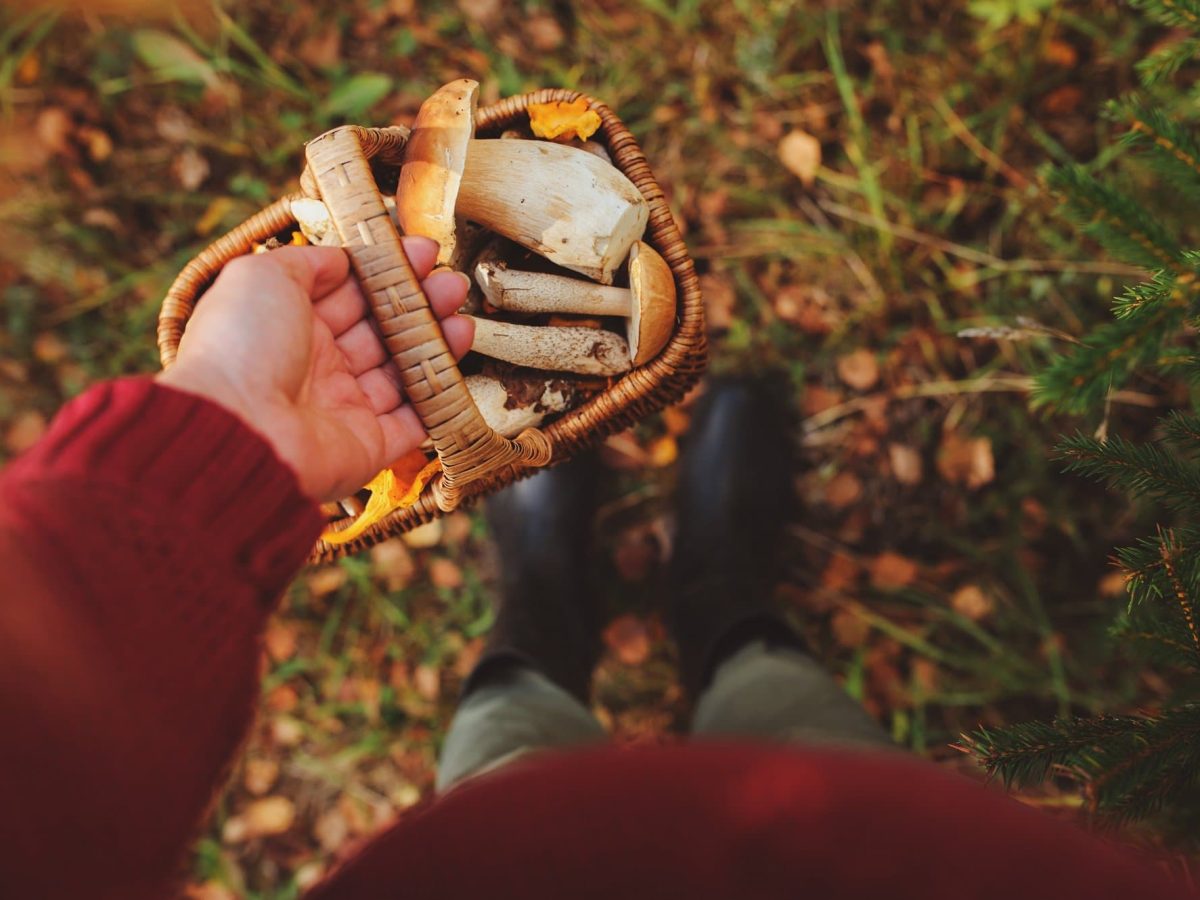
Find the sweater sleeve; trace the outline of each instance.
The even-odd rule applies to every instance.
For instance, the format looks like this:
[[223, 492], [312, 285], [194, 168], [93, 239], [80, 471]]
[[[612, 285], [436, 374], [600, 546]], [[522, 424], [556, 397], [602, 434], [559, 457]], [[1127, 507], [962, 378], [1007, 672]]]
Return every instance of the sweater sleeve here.
[[260, 632], [270, 608], [320, 532], [318, 509], [300, 490], [294, 474], [253, 430], [218, 405], [140, 378], [99, 385], [64, 408], [43, 440], [0, 475], [0, 792], [0, 897], [160, 897], [181, 867], [181, 856], [248, 726], [256, 694]]

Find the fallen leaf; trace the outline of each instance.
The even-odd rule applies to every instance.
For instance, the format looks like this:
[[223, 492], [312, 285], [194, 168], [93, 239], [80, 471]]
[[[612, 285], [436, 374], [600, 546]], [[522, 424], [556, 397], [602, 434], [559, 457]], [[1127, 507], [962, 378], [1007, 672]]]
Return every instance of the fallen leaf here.
[[276, 744], [283, 747], [294, 747], [300, 744], [304, 738], [304, 726], [297, 720], [287, 716], [280, 716], [271, 721], [270, 732], [272, 741]]
[[951, 597], [951, 606], [956, 612], [973, 621], [978, 621], [990, 615], [994, 610], [994, 604], [992, 600], [978, 585], [968, 584], [957, 589]]
[[155, 71], [159, 78], [215, 88], [219, 86], [220, 81], [214, 68], [189, 45], [182, 40], [168, 33], [153, 29], [142, 29], [134, 33], [132, 39], [134, 52], [143, 63]]
[[443, 537], [445, 544], [452, 546], [460, 545], [469, 538], [473, 529], [473, 523], [471, 517], [466, 513], [459, 511], [442, 517], [443, 527]]
[[660, 561], [662, 554], [662, 548], [655, 535], [653, 528], [643, 524], [639, 524], [625, 529], [617, 537], [613, 552], [613, 563], [619, 577], [624, 581], [633, 583], [645, 580]]
[[227, 196], [216, 196], [209, 204], [197, 220], [193, 228], [198, 236], [205, 236], [211, 233], [221, 225], [225, 218], [235, 207], [235, 201]]
[[323, 28], [305, 39], [296, 49], [296, 56], [308, 65], [317, 69], [329, 69], [337, 65], [341, 59], [341, 30], [337, 28]]
[[554, 101], [548, 103], [530, 104], [528, 108], [531, 129], [534, 135], [541, 138], [552, 139], [572, 134], [580, 140], [585, 141], [599, 129], [602, 123], [599, 114], [589, 108], [589, 100], [585, 97], [581, 97], [572, 102]]
[[663, 424], [668, 434], [677, 437], [687, 433], [690, 423], [690, 413], [679, 405], [668, 407], [662, 411]]
[[818, 384], [813, 384], [806, 387], [801, 400], [801, 408], [804, 416], [811, 416], [842, 403], [845, 397], [839, 390], [830, 389]]
[[254, 801], [240, 814], [246, 826], [246, 834], [248, 838], [262, 837], [282, 834], [291, 827], [295, 819], [295, 806], [290, 799], [280, 796], [271, 796]]
[[39, 141], [46, 150], [56, 154], [66, 155], [71, 152], [71, 136], [73, 132], [73, 122], [69, 113], [60, 107], [49, 107], [40, 111], [35, 124], [35, 132]]
[[313, 836], [324, 851], [328, 853], [332, 853], [339, 849], [350, 836], [350, 827], [345, 817], [339, 809], [334, 808], [326, 811], [319, 816], [313, 826], [312, 831]]
[[428, 549], [439, 545], [442, 539], [444, 527], [442, 519], [435, 519], [414, 528], [402, 534], [401, 538], [406, 546], [412, 549]]
[[452, 590], [462, 587], [464, 580], [461, 568], [453, 561], [444, 557], [434, 557], [428, 563], [428, 573], [430, 581], [436, 588]]
[[485, 644], [484, 639], [480, 637], [470, 640], [460, 649], [455, 658], [453, 669], [457, 676], [464, 679], [472, 672], [481, 657]]
[[297, 627], [293, 624], [272, 619], [264, 635], [264, 645], [268, 655], [274, 662], [278, 663], [286, 660], [295, 655], [297, 647]]
[[678, 457], [678, 445], [676, 439], [669, 434], [660, 437], [652, 441], [648, 449], [649, 462], [653, 467], [660, 468], [672, 465]]
[[624, 614], [612, 620], [603, 632], [604, 643], [622, 665], [637, 666], [645, 662], [650, 655], [651, 645], [649, 634], [644, 621], [639, 617], [632, 614]]
[[632, 431], [628, 430], [608, 437], [601, 446], [599, 453], [601, 462], [607, 467], [621, 471], [635, 471], [643, 468], [650, 462], [646, 451], [638, 442]]
[[918, 451], [909, 445], [897, 443], [890, 443], [888, 447], [889, 462], [893, 476], [899, 483], [910, 486], [919, 484], [923, 477], [923, 464], [921, 456]]
[[880, 373], [878, 362], [874, 353], [864, 347], [837, 358], [836, 367], [839, 378], [848, 386], [858, 391], [866, 391], [875, 386], [879, 379]]
[[18, 414], [5, 433], [5, 447], [10, 453], [15, 454], [21, 453], [33, 446], [40, 439], [47, 429], [47, 420], [41, 413], [35, 410], [27, 410]]
[[466, 18], [481, 25], [487, 26], [493, 24], [500, 16], [503, 9], [503, 0], [457, 0], [457, 6]]
[[279, 763], [272, 759], [259, 757], [253, 757], [246, 760], [243, 776], [243, 784], [248, 792], [256, 796], [261, 796], [267, 793], [275, 784], [278, 778], [280, 770]]
[[196, 191], [207, 178], [210, 172], [210, 168], [206, 158], [193, 148], [187, 147], [176, 156], [171, 167], [172, 174], [181, 187], [187, 191]]
[[816, 174], [821, 164], [821, 145], [819, 140], [806, 132], [797, 129], [792, 131], [782, 138], [778, 146], [778, 155], [785, 168], [797, 176], [805, 187], [809, 187], [814, 183]]
[[192, 884], [185, 887], [183, 897], [187, 900], [238, 900], [237, 895], [224, 885], [216, 881], [209, 881], [202, 884]]
[[267, 708], [277, 712], [292, 712], [299, 704], [299, 697], [294, 687], [284, 684], [273, 688], [266, 696], [264, 701]]
[[338, 590], [347, 582], [348, 572], [337, 565], [319, 568], [309, 573], [306, 579], [307, 587], [314, 598], [322, 598]]
[[852, 473], [848, 471], [841, 471], [836, 474], [825, 487], [825, 502], [835, 509], [843, 509], [855, 503], [862, 495], [862, 485], [859, 479]]
[[853, 649], [863, 646], [870, 631], [869, 623], [849, 609], [840, 609], [831, 617], [830, 626], [834, 639], [840, 646]]
[[710, 272], [700, 277], [700, 289], [705, 304], [707, 329], [711, 331], [722, 331], [730, 328], [734, 320], [734, 311], [736, 304], [736, 292], [730, 279], [723, 274]]
[[439, 669], [427, 664], [421, 664], [413, 671], [413, 684], [419, 696], [429, 702], [436, 702], [440, 695], [441, 686]]
[[1063, 40], [1055, 38], [1047, 41], [1043, 49], [1043, 58], [1052, 64], [1065, 68], [1072, 68], [1078, 63], [1078, 52], [1071, 44]]
[[389, 592], [395, 592], [403, 589], [410, 584], [416, 572], [416, 566], [406, 544], [398, 538], [391, 538], [371, 548], [370, 553], [373, 569], [376, 575], [382, 579]]
[[860, 570], [859, 564], [845, 554], [839, 553], [833, 553], [821, 576], [821, 585], [827, 589], [840, 592], [844, 592], [855, 586]]
[[919, 572], [919, 568], [915, 562], [889, 550], [876, 556], [870, 565], [870, 581], [873, 587], [883, 590], [896, 590], [912, 584]]
[[957, 484], [962, 484], [971, 489], [975, 489], [991, 482], [995, 477], [994, 460], [991, 441], [988, 437], [965, 438], [955, 431], [944, 432], [937, 460], [938, 471], [946, 481]]
[[523, 28], [528, 39], [534, 50], [543, 53], [554, 51], [564, 43], [565, 35], [561, 26], [554, 16], [543, 13], [538, 13], [530, 16], [524, 24]]
[[937, 693], [940, 681], [940, 671], [936, 663], [923, 657], [918, 657], [912, 660], [911, 668], [913, 680], [927, 696]]
[[1078, 109], [1085, 98], [1085, 94], [1082, 88], [1073, 84], [1068, 84], [1055, 89], [1042, 98], [1040, 105], [1042, 111], [1053, 116], [1065, 116], [1074, 112]]
[[1108, 598], [1124, 597], [1127, 592], [1128, 573], [1117, 570], [1108, 573], [1100, 579], [1097, 589], [1101, 596]]
[[39, 333], [33, 343], [33, 355], [39, 362], [49, 365], [54, 365], [66, 359], [69, 354], [69, 347], [56, 333], [47, 331]]

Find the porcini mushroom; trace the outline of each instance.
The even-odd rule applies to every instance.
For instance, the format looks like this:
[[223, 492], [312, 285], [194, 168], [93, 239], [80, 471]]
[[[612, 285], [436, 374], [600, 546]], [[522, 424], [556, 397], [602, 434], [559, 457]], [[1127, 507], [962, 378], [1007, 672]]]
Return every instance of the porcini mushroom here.
[[[291, 214], [296, 220], [301, 232], [310, 243], [319, 246], [341, 246], [341, 240], [328, 209], [323, 200], [307, 197], [299, 197], [292, 200], [290, 204]], [[399, 229], [399, 223], [394, 197], [382, 196], [383, 203], [394, 223]]]
[[468, 390], [486, 423], [504, 437], [514, 437], [527, 428], [539, 426], [547, 415], [564, 411], [575, 397], [571, 385], [560, 379], [518, 379], [514, 384], [507, 384], [504, 380], [486, 375], [471, 375], [464, 379]]
[[441, 262], [449, 262], [457, 247], [455, 217], [473, 222], [513, 240], [557, 263], [605, 284], [612, 284], [613, 273], [627, 257], [630, 247], [644, 232], [648, 219], [648, 205], [636, 187], [619, 170], [583, 150], [546, 141], [530, 140], [480, 140], [473, 137], [478, 82], [461, 78], [440, 88], [420, 108], [406, 148], [397, 192], [399, 217], [404, 233], [431, 236], [442, 248]]
[[590, 375], [613, 376], [629, 370], [631, 363], [628, 343], [617, 334], [601, 329], [573, 326], [536, 326], [516, 324], [485, 318], [467, 316], [475, 322], [475, 335], [471, 350], [516, 365], [540, 369]]
[[648, 244], [638, 241], [631, 247], [629, 267], [629, 288], [593, 284], [574, 278], [548, 273], [510, 270], [501, 262], [491, 259], [480, 261], [475, 268], [476, 281], [490, 305], [498, 309], [530, 313], [569, 313], [626, 317], [629, 350], [634, 366], [642, 365], [657, 356], [671, 336], [675, 319], [676, 293], [673, 273], [661, 256]]

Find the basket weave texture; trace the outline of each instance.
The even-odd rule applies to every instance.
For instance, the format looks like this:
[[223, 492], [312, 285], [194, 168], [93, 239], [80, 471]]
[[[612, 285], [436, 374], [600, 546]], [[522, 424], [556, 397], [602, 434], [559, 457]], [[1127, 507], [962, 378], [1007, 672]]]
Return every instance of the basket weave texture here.
[[[648, 202], [649, 216], [644, 240], [659, 252], [674, 274], [677, 291], [677, 318], [673, 335], [657, 358], [621, 376], [602, 392], [542, 428], [528, 429], [511, 441], [491, 431], [478, 413], [404, 253], [378, 190], [393, 187], [407, 136], [406, 129], [345, 126], [324, 134], [307, 145], [308, 165], [301, 179], [302, 194], [284, 196], [214, 242], [187, 264], [167, 293], [158, 320], [158, 343], [163, 367], [173, 364], [183, 332], [200, 296], [227, 262], [296, 225], [289, 204], [300, 196], [318, 197], [326, 202], [390, 354], [399, 367], [406, 394], [430, 434], [444, 471], [425, 487], [414, 504], [394, 512], [354, 540], [334, 545], [319, 540], [309, 559], [327, 562], [429, 521], [443, 513], [574, 454], [681, 398], [700, 376], [706, 361], [704, 315], [697, 275], [664, 196], [632, 134], [608, 106], [581, 93], [563, 89], [546, 89], [509, 98], [476, 111], [476, 135], [489, 138], [526, 118], [529, 105], [584, 98], [602, 121], [595, 138], [605, 145], [615, 166], [628, 177]], [[334, 523], [334, 530], [350, 526], [351, 518]]]

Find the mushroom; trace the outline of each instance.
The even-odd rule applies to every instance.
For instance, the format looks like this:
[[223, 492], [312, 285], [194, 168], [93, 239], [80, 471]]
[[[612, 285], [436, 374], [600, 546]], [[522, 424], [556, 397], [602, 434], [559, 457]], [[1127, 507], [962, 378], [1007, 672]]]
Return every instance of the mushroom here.
[[564, 276], [547, 273], [510, 270], [502, 262], [486, 259], [475, 265], [476, 281], [490, 305], [498, 309], [530, 313], [572, 313], [625, 317], [632, 366], [640, 366], [657, 356], [671, 336], [675, 318], [676, 292], [673, 274], [665, 261], [649, 244], [638, 240], [631, 249], [629, 267], [630, 288], [599, 285]]
[[485, 421], [491, 428], [505, 437], [514, 437], [527, 428], [538, 426], [547, 415], [564, 411], [570, 405], [575, 393], [571, 385], [560, 379], [530, 379], [513, 376], [505, 380], [487, 375], [472, 375], [465, 378], [466, 386]]
[[[341, 246], [342, 242], [326, 205], [322, 200], [308, 197], [298, 197], [291, 201], [290, 210], [302, 233], [311, 244], [322, 246]], [[396, 205], [394, 198], [385, 195], [381, 198], [394, 223], [399, 227]]]
[[467, 316], [475, 322], [475, 335], [471, 350], [519, 366], [589, 375], [612, 376], [628, 371], [631, 366], [629, 346], [623, 338], [607, 330], [574, 326], [534, 326], [509, 323], [487, 318]]
[[456, 255], [456, 216], [509, 238], [559, 264], [608, 285], [648, 222], [648, 205], [636, 187], [621, 172], [586, 151], [546, 141], [473, 138], [478, 82], [462, 78], [440, 88], [421, 106], [406, 148], [397, 191], [399, 217], [404, 233], [431, 236], [442, 248], [441, 262], [448, 262]]

